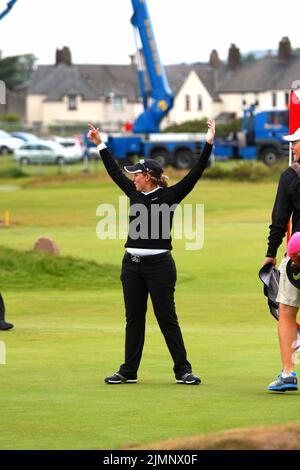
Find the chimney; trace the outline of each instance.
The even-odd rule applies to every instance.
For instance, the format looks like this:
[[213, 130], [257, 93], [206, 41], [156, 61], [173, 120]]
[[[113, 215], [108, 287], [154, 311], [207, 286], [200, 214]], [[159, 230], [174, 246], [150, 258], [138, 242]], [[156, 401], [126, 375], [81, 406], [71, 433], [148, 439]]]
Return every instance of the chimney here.
[[220, 61], [217, 50], [213, 49], [210, 55], [209, 61], [211, 68], [216, 69], [218, 69], [220, 66]]
[[67, 65], [72, 65], [71, 51], [70, 50], [68, 47], [64, 46], [63, 49], [56, 49], [56, 65], [63, 63]]
[[219, 71], [221, 63], [219, 58], [217, 50], [213, 49], [210, 55], [209, 62], [209, 63], [212, 70], [213, 85], [215, 90], [218, 90], [219, 80]]
[[234, 70], [240, 65], [241, 61], [241, 56], [239, 48], [237, 48], [235, 44], [231, 44], [228, 55], [228, 66], [229, 70]]
[[290, 41], [288, 37], [283, 37], [279, 43], [278, 54], [279, 61], [280, 60], [286, 61], [291, 57], [292, 53], [292, 49]]
[[129, 55], [130, 61], [130, 65], [135, 65], [136, 67], [137, 63], [136, 52], [135, 54], [131, 54]]

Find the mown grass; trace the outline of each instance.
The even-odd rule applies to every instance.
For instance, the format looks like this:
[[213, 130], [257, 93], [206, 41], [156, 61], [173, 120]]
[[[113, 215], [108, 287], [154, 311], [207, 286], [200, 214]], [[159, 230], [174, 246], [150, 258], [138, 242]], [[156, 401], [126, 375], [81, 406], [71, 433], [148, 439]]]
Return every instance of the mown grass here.
[[[117, 205], [121, 192], [102, 173], [100, 181], [76, 181], [32, 187], [1, 193], [1, 208], [10, 211], [13, 224], [8, 228], [0, 228], [1, 290], [7, 304], [7, 319], [16, 325], [10, 332], [0, 332], [0, 340], [6, 343], [7, 365], [0, 365], [0, 386], [1, 420], [0, 449], [111, 449], [154, 442], [166, 439], [210, 433], [228, 429], [300, 421], [297, 409], [298, 393], [277, 396], [266, 391], [266, 387], [280, 369], [275, 320], [269, 314], [257, 273], [265, 253], [271, 210], [276, 191], [276, 183], [234, 183], [202, 180], [186, 200], [187, 204], [205, 203], [205, 245], [201, 251], [186, 251], [186, 240], [174, 240], [174, 253], [179, 277], [176, 292], [176, 306], [189, 358], [204, 383], [198, 387], [187, 387], [174, 384], [171, 360], [149, 302], [145, 347], [137, 386], [109, 387], [103, 381], [105, 375], [115, 371], [123, 360], [124, 336], [124, 308], [119, 273], [124, 240], [98, 240], [95, 231], [97, 223], [96, 208], [102, 202]], [[47, 234], [58, 243], [61, 254], [58, 259], [40, 258], [31, 253], [36, 238]], [[182, 174], [173, 174], [171, 184]]]

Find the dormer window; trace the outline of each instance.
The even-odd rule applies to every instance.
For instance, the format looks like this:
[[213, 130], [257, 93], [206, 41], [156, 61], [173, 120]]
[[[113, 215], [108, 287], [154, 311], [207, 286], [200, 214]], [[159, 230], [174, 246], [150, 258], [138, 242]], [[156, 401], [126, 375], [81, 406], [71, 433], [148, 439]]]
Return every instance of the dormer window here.
[[68, 95], [68, 110], [72, 111], [73, 110], [77, 110], [77, 106], [76, 95], [72, 94], [70, 95]]

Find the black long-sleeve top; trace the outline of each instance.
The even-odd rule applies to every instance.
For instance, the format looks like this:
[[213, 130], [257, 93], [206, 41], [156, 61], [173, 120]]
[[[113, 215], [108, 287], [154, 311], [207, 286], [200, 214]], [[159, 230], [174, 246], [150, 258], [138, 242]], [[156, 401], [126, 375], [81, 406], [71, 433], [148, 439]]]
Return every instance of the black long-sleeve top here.
[[[300, 230], [300, 180], [297, 173], [290, 167], [282, 173], [278, 186], [277, 193], [272, 213], [272, 224], [269, 226], [270, 230], [268, 240], [268, 247], [266, 256], [271, 257], [276, 257], [277, 251], [287, 230], [287, 225], [290, 218], [292, 215], [292, 233]], [[300, 165], [299, 160], [297, 163]]]
[[[196, 164], [183, 179], [174, 185], [166, 188], [161, 187], [155, 191], [147, 194], [137, 191], [133, 181], [123, 173], [107, 148], [101, 150], [100, 152], [105, 168], [113, 180], [130, 199], [129, 226], [129, 232], [125, 247], [130, 248], [163, 249], [172, 250], [171, 237], [171, 233], [174, 212], [177, 206], [191, 191], [201, 176], [207, 165], [212, 149], [212, 145], [206, 143], [199, 159]], [[139, 220], [143, 220], [143, 224], [148, 226], [139, 226]], [[140, 237], [136, 236], [136, 232], [140, 232]], [[141, 219], [142, 213], [147, 216]], [[165, 210], [169, 207], [169, 212]], [[145, 219], [148, 224], [145, 224]]]

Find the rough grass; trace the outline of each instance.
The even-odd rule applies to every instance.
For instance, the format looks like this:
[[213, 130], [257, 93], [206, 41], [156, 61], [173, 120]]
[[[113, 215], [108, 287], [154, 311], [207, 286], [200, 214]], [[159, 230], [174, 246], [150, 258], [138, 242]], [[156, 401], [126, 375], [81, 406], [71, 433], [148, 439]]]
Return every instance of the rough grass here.
[[77, 289], [86, 290], [115, 288], [118, 283], [119, 270], [117, 266], [109, 264], [100, 264], [94, 261], [90, 261], [68, 257], [54, 256], [39, 252], [24, 252], [6, 247], [0, 246], [0, 282], [1, 290], [21, 290], [28, 289], [41, 290], [57, 288], [60, 290], [69, 289]]
[[256, 428], [236, 429], [217, 433], [205, 436], [196, 436], [188, 438], [172, 439], [155, 443], [141, 447], [131, 447], [130, 450], [136, 449], [155, 450], [249, 450], [300, 450], [300, 424], [290, 425], [257, 427]]

